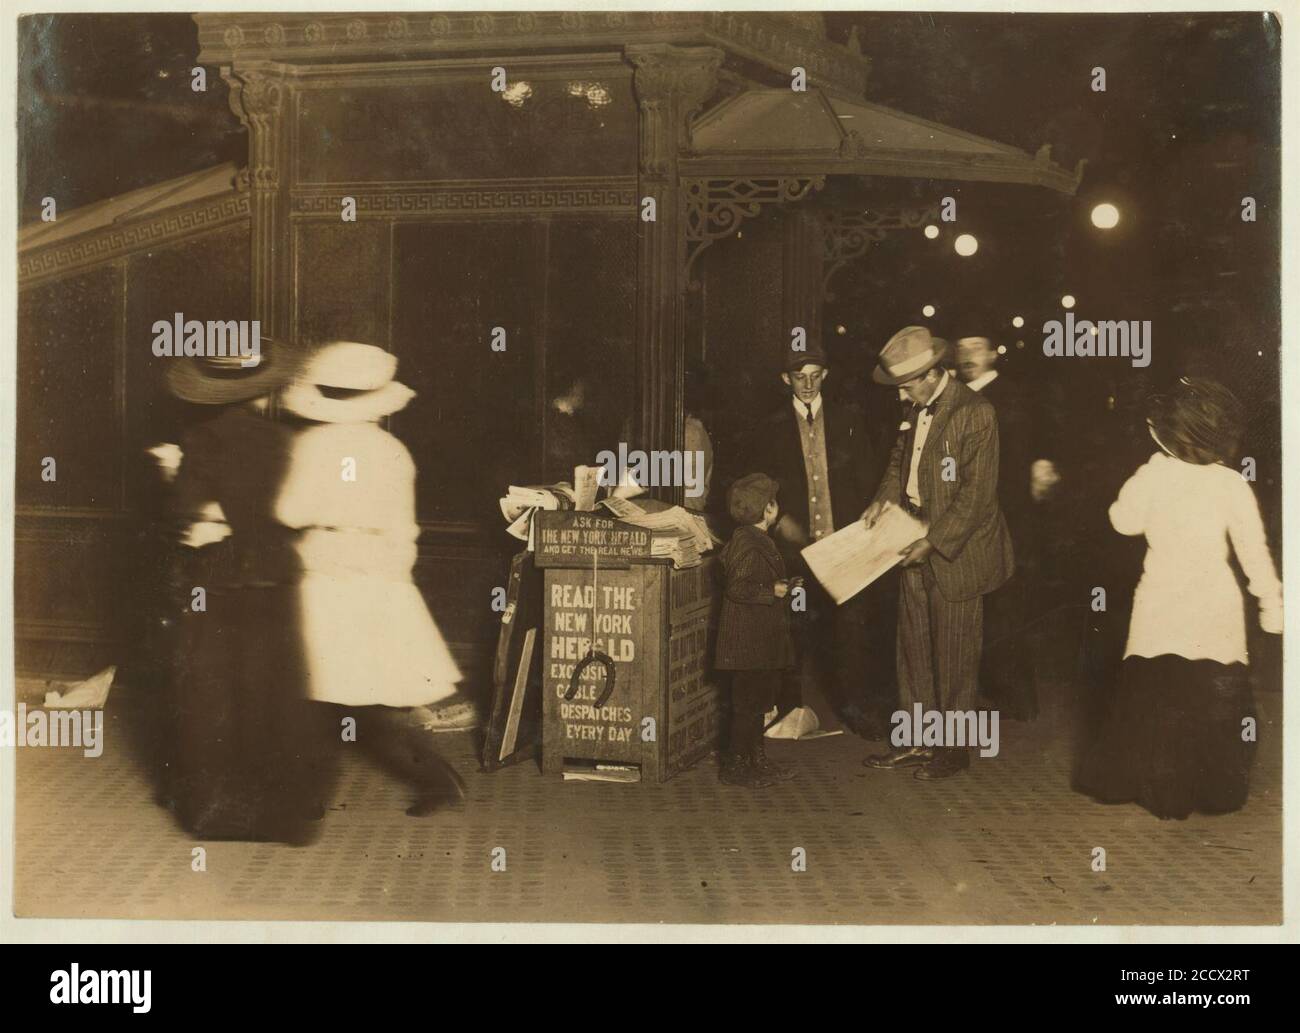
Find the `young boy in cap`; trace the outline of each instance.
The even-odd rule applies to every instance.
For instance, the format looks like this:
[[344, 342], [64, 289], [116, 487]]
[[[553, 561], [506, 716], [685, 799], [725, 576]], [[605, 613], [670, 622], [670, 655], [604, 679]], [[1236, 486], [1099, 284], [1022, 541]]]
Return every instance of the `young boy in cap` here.
[[763, 715], [774, 705], [782, 671], [792, 665], [794, 656], [786, 598], [802, 579], [787, 579], [783, 560], [768, 532], [778, 517], [777, 482], [763, 473], [752, 473], [735, 481], [728, 492], [728, 510], [738, 526], [720, 556], [726, 579], [715, 652], [715, 668], [734, 672], [731, 687], [731, 719], [720, 777], [724, 783], [759, 789], [794, 776], [767, 759], [764, 748]]

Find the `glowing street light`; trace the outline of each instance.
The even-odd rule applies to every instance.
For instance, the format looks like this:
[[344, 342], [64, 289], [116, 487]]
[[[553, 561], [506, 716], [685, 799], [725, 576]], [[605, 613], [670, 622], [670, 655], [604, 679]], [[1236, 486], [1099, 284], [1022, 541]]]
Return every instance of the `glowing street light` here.
[[1002, 355], [1006, 354], [1007, 350], [1005, 344], [999, 344], [996, 349], [998, 354]]
[[956, 238], [954, 245], [954, 249], [959, 256], [968, 257], [976, 253], [978, 249], [978, 241], [972, 234], [962, 234]]
[[1096, 205], [1091, 211], [1091, 220], [1094, 226], [1103, 229], [1112, 229], [1118, 224], [1120, 217], [1119, 209], [1113, 204], [1107, 202]]
[[1076, 300], [1074, 296], [1070, 294], [1066, 294], [1061, 299], [1061, 306], [1067, 309], [1071, 309], [1076, 305]]
[[928, 304], [923, 307], [922, 312], [924, 316], [928, 318], [934, 316], [936, 312], [935, 305]]
[[936, 239], [940, 234], [940, 230], [938, 226], [931, 223], [924, 228], [924, 235], [929, 239]]
[[1020, 316], [1015, 316], [1012, 321], [1012, 325], [1016, 328], [1020, 328], [1024, 326], [1024, 318]]

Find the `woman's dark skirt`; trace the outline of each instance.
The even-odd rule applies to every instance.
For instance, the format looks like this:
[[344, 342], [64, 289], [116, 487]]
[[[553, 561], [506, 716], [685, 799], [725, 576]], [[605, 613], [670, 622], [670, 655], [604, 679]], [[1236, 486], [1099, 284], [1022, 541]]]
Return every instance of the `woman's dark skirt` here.
[[1117, 693], [1093, 746], [1084, 754], [1075, 776], [1075, 788], [1105, 803], [1136, 802], [1160, 818], [1185, 818], [1192, 813], [1221, 814], [1241, 809], [1247, 798], [1257, 718], [1246, 666], [1164, 655], [1153, 658], [1128, 657], [1122, 663]]
[[335, 749], [340, 725], [330, 709], [303, 699], [304, 669], [296, 614], [297, 588], [292, 585], [243, 588], [209, 588], [204, 612], [182, 612], [174, 691], [173, 796], [184, 826], [198, 838], [295, 841], [303, 835], [304, 820], [319, 813], [332, 785]]

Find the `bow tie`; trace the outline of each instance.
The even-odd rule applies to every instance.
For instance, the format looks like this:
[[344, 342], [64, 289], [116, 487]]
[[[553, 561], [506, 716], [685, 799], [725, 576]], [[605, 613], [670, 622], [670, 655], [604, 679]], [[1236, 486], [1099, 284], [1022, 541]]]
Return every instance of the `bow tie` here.
[[932, 399], [931, 401], [923, 405], [919, 403], [913, 403], [910, 410], [910, 417], [915, 420], [923, 414], [932, 416], [937, 403], [937, 399]]

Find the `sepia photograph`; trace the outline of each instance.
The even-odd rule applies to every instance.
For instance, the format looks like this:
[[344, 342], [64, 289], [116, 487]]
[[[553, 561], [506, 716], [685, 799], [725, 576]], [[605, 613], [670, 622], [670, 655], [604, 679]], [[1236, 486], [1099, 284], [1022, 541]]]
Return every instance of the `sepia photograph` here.
[[1238, 10], [868, 10], [677, 5], [370, 9], [196, 5], [188, 10], [15, 12], [17, 229], [12, 348], [12, 686], [0, 715], [12, 817], [12, 919], [354, 923], [428, 924], [435, 940], [486, 922], [534, 939], [552, 925], [699, 930], [718, 942], [838, 925], [887, 942], [963, 927], [973, 940], [1050, 927], [1135, 937], [1196, 926], [1278, 935], [1284, 924], [1282, 12]]

